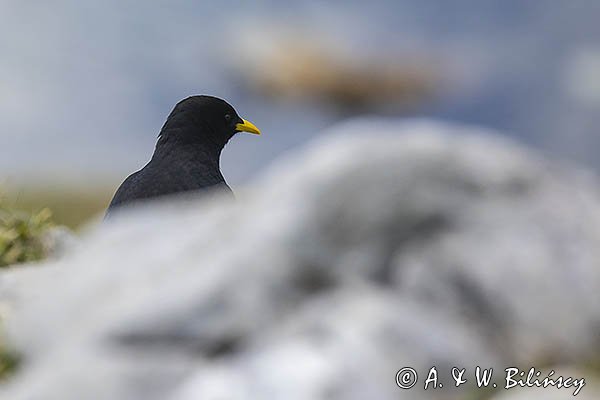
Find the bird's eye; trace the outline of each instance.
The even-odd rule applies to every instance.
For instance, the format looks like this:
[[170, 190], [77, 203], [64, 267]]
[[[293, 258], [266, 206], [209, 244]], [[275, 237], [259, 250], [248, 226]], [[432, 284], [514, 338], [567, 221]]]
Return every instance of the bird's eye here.
[[232, 118], [231, 114], [226, 114], [225, 116], [225, 120], [228, 122], [230, 122]]

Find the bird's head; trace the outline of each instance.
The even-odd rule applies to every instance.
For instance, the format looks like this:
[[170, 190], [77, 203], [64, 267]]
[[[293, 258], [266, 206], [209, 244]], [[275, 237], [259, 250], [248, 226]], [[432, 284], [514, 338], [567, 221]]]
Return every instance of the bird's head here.
[[254, 124], [240, 117], [232, 106], [224, 100], [210, 96], [200, 95], [189, 97], [179, 102], [170, 114], [161, 131], [159, 137], [163, 140], [187, 142], [208, 143], [218, 146], [224, 146], [230, 138], [240, 131], [260, 135], [260, 131]]

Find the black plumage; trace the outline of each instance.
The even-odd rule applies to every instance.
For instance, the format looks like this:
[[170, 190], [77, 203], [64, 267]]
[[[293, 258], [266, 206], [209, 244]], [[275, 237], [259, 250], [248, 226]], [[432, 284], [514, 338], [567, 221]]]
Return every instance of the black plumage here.
[[162, 196], [186, 192], [222, 188], [232, 193], [220, 170], [220, 155], [227, 142], [238, 132], [244, 131], [257, 134], [261, 132], [251, 123], [241, 118], [230, 104], [219, 98], [208, 96], [192, 96], [178, 103], [168, 117], [160, 132], [153, 156], [146, 166], [129, 176], [118, 189], [108, 208], [108, 213], [121, 206]]

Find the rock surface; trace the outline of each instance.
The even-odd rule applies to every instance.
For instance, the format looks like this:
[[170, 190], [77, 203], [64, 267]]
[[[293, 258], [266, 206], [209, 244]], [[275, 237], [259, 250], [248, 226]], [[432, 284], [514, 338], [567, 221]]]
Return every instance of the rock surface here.
[[[139, 209], [91, 230], [71, 254], [42, 268], [13, 270], [0, 274], [0, 310], [9, 342], [24, 355], [20, 373], [0, 393], [0, 398], [13, 400], [212, 399], [438, 399], [479, 398], [570, 398], [573, 389], [522, 390], [477, 392], [472, 376], [475, 365], [500, 371], [512, 365], [566, 374], [575, 366], [590, 381], [597, 372], [584, 368], [600, 361], [600, 192], [594, 177], [544, 159], [483, 130], [421, 121], [408, 122], [366, 120], [349, 122], [306, 150], [284, 158], [253, 185], [239, 191], [235, 203], [217, 196], [202, 201], [191, 199]], [[410, 365], [419, 373], [419, 383], [410, 390], [399, 389], [395, 382], [396, 372]], [[445, 388], [422, 390], [430, 367], [436, 366]], [[451, 367], [466, 367], [469, 384], [453, 389]], [[599, 392], [591, 386], [582, 388], [580, 398], [598, 398]]]

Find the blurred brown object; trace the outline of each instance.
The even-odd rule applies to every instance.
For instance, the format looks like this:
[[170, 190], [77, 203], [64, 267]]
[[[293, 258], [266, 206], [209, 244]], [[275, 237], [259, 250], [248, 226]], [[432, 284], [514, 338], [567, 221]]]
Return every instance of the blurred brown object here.
[[427, 63], [411, 58], [404, 60], [386, 57], [345, 57], [341, 53], [328, 49], [322, 44], [297, 38], [293, 39], [288, 38], [271, 43], [268, 50], [258, 54], [250, 54], [249, 63], [244, 64], [242, 70], [245, 79], [252, 89], [268, 97], [297, 99], [306, 98], [318, 98], [347, 111], [358, 111], [384, 105], [397, 111], [405, 111], [413, 109], [431, 98], [438, 87], [439, 78], [434, 68]]

